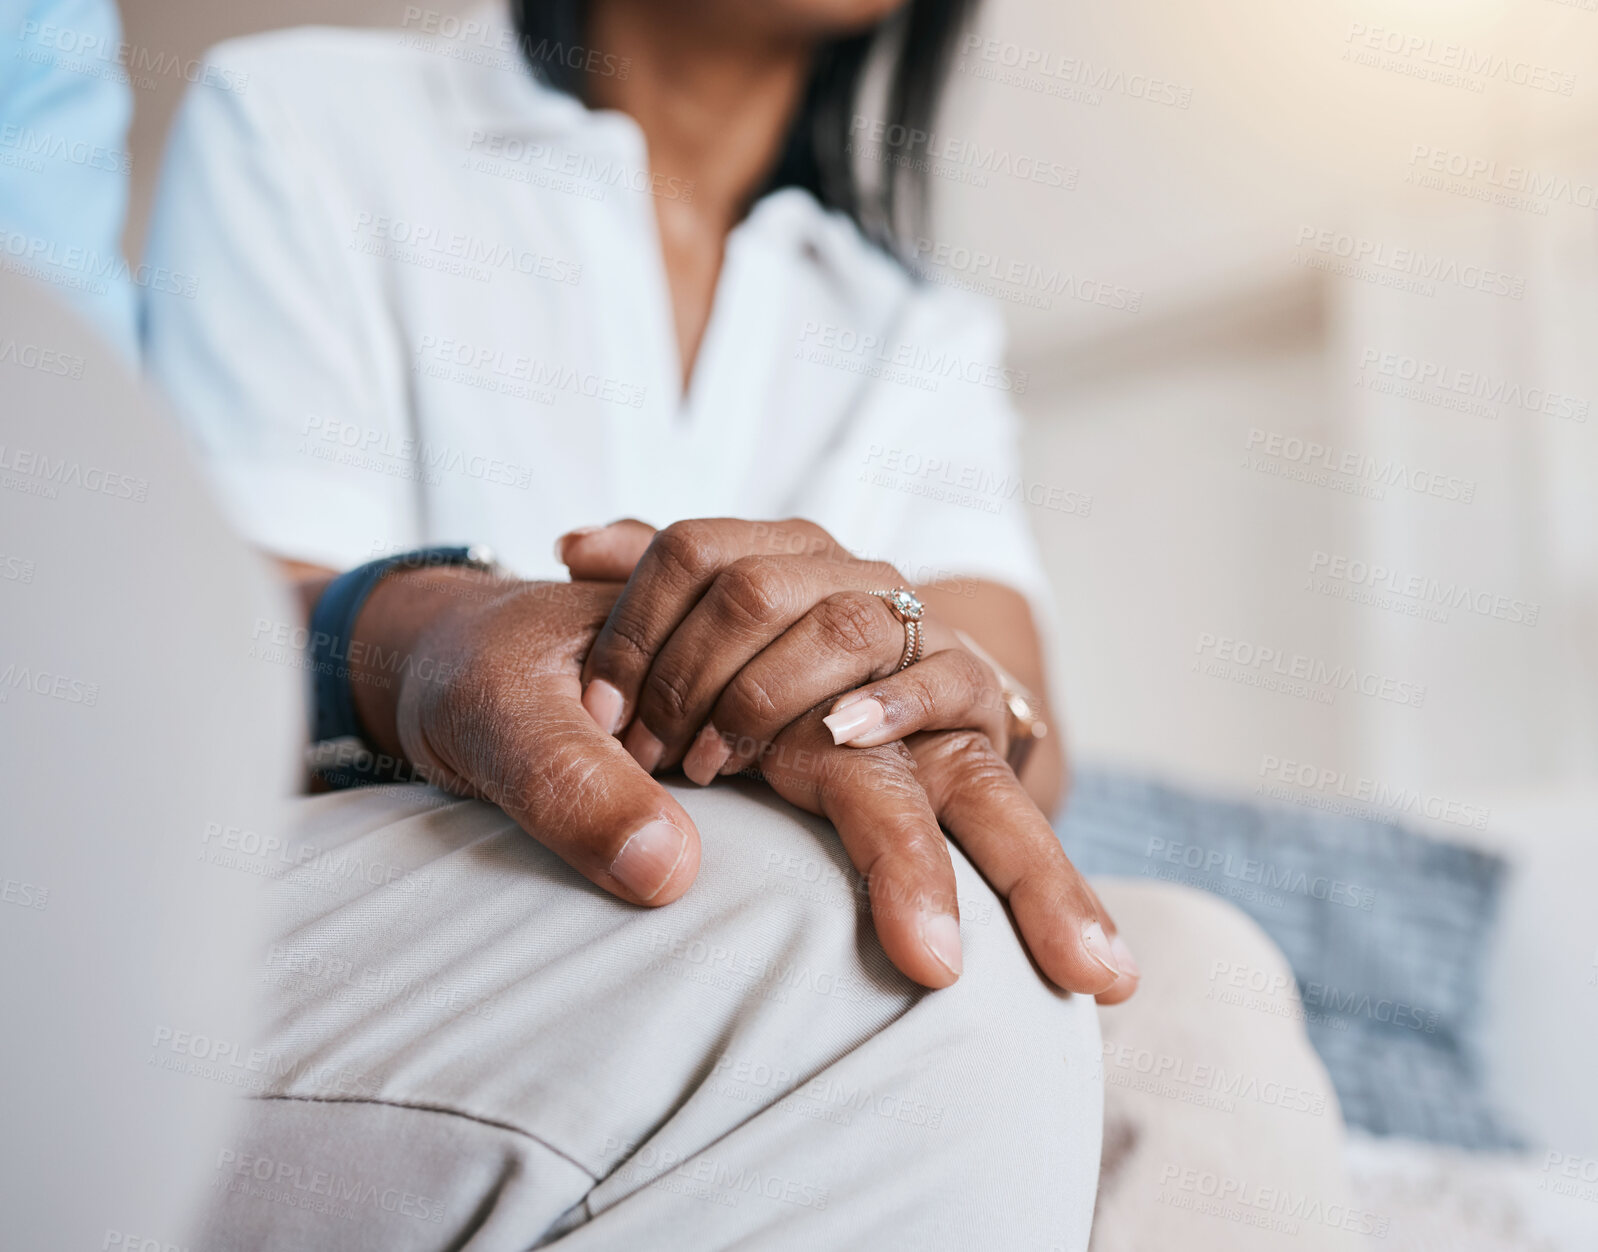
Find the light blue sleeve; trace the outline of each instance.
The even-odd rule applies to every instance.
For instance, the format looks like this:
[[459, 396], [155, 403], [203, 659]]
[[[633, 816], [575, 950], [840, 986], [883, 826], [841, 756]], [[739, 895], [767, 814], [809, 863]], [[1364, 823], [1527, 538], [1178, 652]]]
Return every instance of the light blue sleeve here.
[[127, 73], [122, 63], [120, 20], [113, 0], [0, 0], [0, 268], [39, 280], [93, 324], [131, 362], [136, 354], [134, 289], [121, 250], [131, 160], [125, 144], [132, 107]]

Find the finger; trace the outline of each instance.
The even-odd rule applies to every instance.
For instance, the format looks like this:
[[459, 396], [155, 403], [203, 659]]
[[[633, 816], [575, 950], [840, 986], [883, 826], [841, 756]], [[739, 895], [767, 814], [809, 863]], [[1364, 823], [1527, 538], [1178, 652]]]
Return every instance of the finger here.
[[914, 736], [908, 743], [933, 810], [993, 889], [1008, 902], [1025, 942], [1045, 974], [1064, 990], [1092, 994], [1106, 1004], [1126, 999], [1137, 987], [1137, 966], [1101, 903], [1066, 855], [1051, 827], [1014, 775], [982, 735], [967, 731], [944, 731]]
[[696, 827], [681, 806], [636, 764], [616, 739], [600, 730], [578, 701], [578, 686], [574, 675], [538, 675], [510, 689], [499, 683], [492, 694], [457, 693], [453, 710], [434, 720], [429, 736], [433, 754], [475, 794], [502, 807], [524, 830], [597, 885], [634, 904], [661, 905], [680, 897], [696, 876], [701, 851]]
[[573, 581], [584, 580], [626, 582], [657, 531], [653, 526], [634, 519], [625, 519], [603, 526], [583, 527], [560, 536], [555, 543], [555, 557], [567, 566]]
[[[683, 763], [684, 772], [694, 781], [705, 785], [719, 773], [733, 773], [753, 762], [767, 743], [800, 714], [865, 681], [892, 672], [904, 654], [905, 628], [881, 598], [859, 589], [828, 594], [712, 692], [713, 708], [690, 708], [690, 723], [710, 717]], [[708, 595], [664, 650], [654, 670], [678, 663], [678, 647], [684, 661], [701, 647], [715, 648], [715, 635], [690, 636], [690, 628], [711, 599]], [[653, 670], [639, 716], [652, 726], [648, 695], [656, 680]]]
[[909, 753], [899, 744], [860, 752], [833, 746], [816, 714], [810, 714], [780, 735], [760, 764], [764, 775], [779, 795], [831, 820], [853, 865], [866, 880], [874, 926], [885, 953], [897, 968], [920, 985], [938, 989], [957, 981], [962, 967], [956, 883], [947, 843], [920, 785]]
[[[650, 768], [674, 765], [724, 689], [745, 666], [805, 620], [810, 609], [836, 589], [842, 567], [827, 562], [760, 556], [743, 556], [723, 569], [665, 642], [651, 664], [638, 696], [628, 744], [648, 733], [657, 749], [640, 761]], [[824, 698], [846, 688], [847, 684], [819, 693], [815, 699], [783, 705], [773, 733]], [[885, 606], [865, 612], [887, 614]]]
[[[676, 523], [656, 533], [631, 573], [625, 589], [585, 660], [583, 671], [583, 702], [603, 729], [615, 734], [633, 717], [645, 678], [660, 649], [722, 570], [763, 542], [759, 528], [772, 525], [733, 519], [706, 519]], [[648, 729], [634, 729], [632, 746], [650, 769], [660, 757], [659, 742]]]
[[984, 733], [1001, 757], [1008, 749], [1008, 719], [997, 676], [990, 666], [963, 647], [936, 652], [906, 669], [837, 699], [824, 721], [836, 743], [857, 747], [873, 747], [924, 730], [976, 729]]

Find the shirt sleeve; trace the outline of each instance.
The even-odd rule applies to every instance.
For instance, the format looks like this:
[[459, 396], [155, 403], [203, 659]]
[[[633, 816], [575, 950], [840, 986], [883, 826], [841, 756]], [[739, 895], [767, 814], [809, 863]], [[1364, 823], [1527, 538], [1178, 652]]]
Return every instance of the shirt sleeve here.
[[872, 377], [803, 500], [800, 512], [822, 525], [854, 552], [892, 563], [915, 585], [952, 577], [975, 577], [1009, 586], [1028, 597], [1041, 630], [1052, 617], [1051, 595], [1027, 514], [1042, 486], [1023, 475], [1019, 446], [1019, 422], [1011, 397], [1025, 391], [1025, 375], [1005, 367], [1003, 323], [989, 309], [955, 293], [924, 287], [913, 292], [897, 326], [874, 357]]
[[170, 137], [146, 253], [147, 264], [174, 280], [146, 297], [143, 337], [146, 369], [172, 400], [233, 523], [253, 542], [274, 554], [344, 569], [370, 559], [375, 552], [417, 546], [419, 512], [412, 477], [416, 469], [402, 389], [405, 370], [377, 329], [385, 323], [372, 288], [349, 262], [347, 246], [357, 215], [337, 198], [338, 178], [317, 175], [317, 147], [273, 97], [293, 83], [265, 83], [223, 45], [208, 55], [229, 87], [197, 86], [189, 91]]
[[41, 280], [82, 315], [130, 362], [134, 356], [134, 292], [121, 250], [130, 163], [125, 141], [132, 108], [126, 72], [116, 59], [121, 33], [117, 10], [111, 0], [0, 1], [0, 182], [0, 264]]

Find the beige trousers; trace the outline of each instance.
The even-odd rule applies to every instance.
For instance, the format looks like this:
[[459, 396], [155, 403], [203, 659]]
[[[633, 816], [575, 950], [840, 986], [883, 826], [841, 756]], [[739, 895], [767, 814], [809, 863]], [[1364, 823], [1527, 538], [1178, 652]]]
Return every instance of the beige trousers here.
[[635, 909], [597, 890], [491, 808], [416, 788], [384, 788], [306, 800], [294, 845], [272, 850], [278, 926], [258, 969], [270, 1002], [246, 1118], [213, 1165], [211, 1222], [197, 1246], [244, 1249], [621, 1249], [727, 1248], [1086, 1249], [1100, 1158], [1101, 1050], [1094, 1003], [1053, 990], [1036, 972], [997, 899], [956, 850], [966, 968], [957, 986], [933, 994], [914, 987], [881, 956], [855, 877], [827, 823], [800, 814], [762, 789], [740, 783], [674, 790], [697, 822], [705, 846], [700, 877], [686, 897], [662, 910]]

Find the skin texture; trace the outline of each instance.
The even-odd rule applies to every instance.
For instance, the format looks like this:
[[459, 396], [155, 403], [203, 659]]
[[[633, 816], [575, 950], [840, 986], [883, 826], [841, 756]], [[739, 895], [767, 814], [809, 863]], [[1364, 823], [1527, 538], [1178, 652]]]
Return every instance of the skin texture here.
[[[699, 833], [682, 807], [589, 714], [580, 702], [582, 665], [623, 590], [618, 582], [521, 582], [456, 567], [398, 572], [379, 583], [357, 618], [351, 655], [356, 708], [367, 740], [441, 788], [495, 802], [533, 836], [603, 889], [639, 905], [667, 905], [690, 887], [699, 865]], [[764, 778], [785, 800], [830, 820], [868, 888], [876, 932], [890, 960], [913, 981], [936, 989], [959, 977], [958, 905], [944, 829], [1011, 906], [1023, 937], [1045, 975], [1062, 987], [1115, 1003], [1135, 991], [1136, 977], [1116, 950], [1113, 923], [1009, 768], [980, 732], [925, 731], [875, 748], [834, 745], [817, 709], [802, 714], [778, 732], [758, 756]], [[649, 859], [644, 882], [617, 869], [634, 835], [646, 828], [667, 830], [674, 842], [670, 855]], [[312, 567], [293, 566], [309, 602], [326, 576]]]
[[[877, 746], [927, 729], [974, 729], [983, 732], [1001, 759], [1008, 751], [1010, 725], [994, 670], [962, 645], [954, 632], [957, 625], [980, 635], [990, 650], [1010, 652], [1008, 669], [1041, 676], [1038, 641], [1023, 599], [1004, 588], [979, 583], [927, 593], [922, 662], [895, 675], [905, 644], [905, 627], [873, 590], [908, 585], [890, 564], [858, 560], [816, 524], [800, 519], [772, 523], [703, 518], [659, 531], [633, 519], [563, 537], [557, 545], [574, 578], [631, 580], [583, 666], [584, 702], [600, 726], [618, 735], [646, 770], [681, 767], [700, 784], [751, 765], [766, 744], [798, 715], [827, 701], [831, 712], [862, 698], [876, 700], [884, 716], [873, 732], [843, 740], [855, 747]], [[1057, 738], [1044, 740], [1028, 759], [1022, 780], [1040, 808], [1056, 808], [1063, 769]], [[996, 639], [995, 621], [1011, 623]]]

